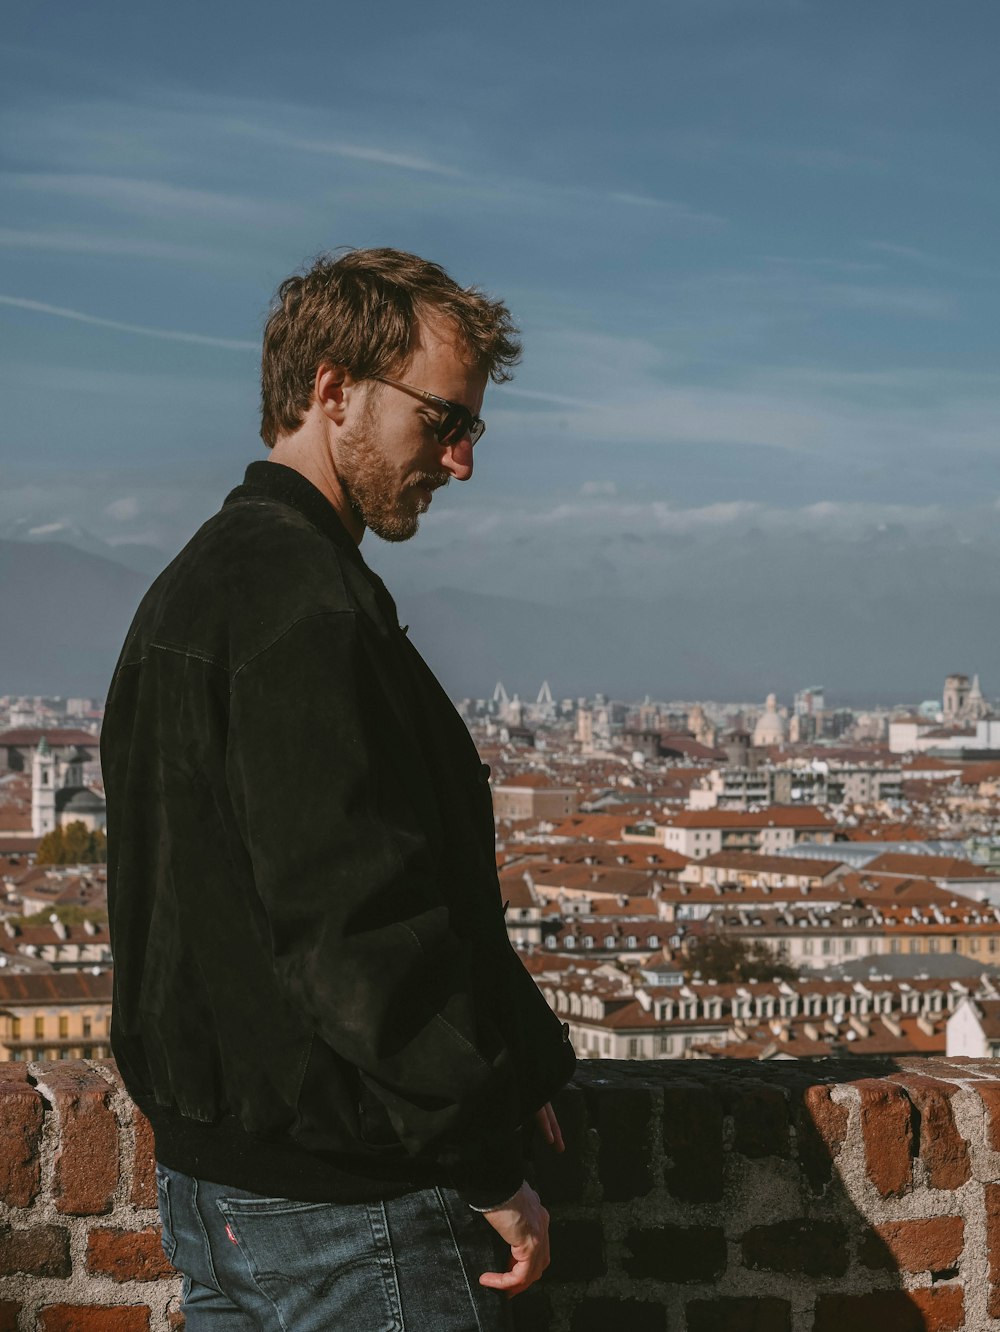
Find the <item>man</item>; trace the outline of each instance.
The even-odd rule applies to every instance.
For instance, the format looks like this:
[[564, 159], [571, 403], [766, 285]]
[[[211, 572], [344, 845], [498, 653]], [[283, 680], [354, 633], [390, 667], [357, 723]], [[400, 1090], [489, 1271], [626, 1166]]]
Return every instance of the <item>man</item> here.
[[471, 477], [486, 381], [507, 379], [520, 350], [507, 309], [416, 256], [388, 249], [348, 252], [282, 284], [264, 333], [261, 435], [271, 450], [150, 588], [131, 626], [112, 682], [101, 743], [109, 819], [109, 909], [115, 966], [111, 1046], [128, 1091], [153, 1125], [164, 1252], [182, 1273], [187, 1332], [275, 1332], [498, 1329], [509, 1326], [509, 1302], [548, 1265], [547, 1214], [523, 1175], [522, 1129], [537, 1124], [557, 1150], [562, 1144], [549, 1099], [573, 1072], [573, 1048], [507, 941], [496, 873], [488, 772], [443, 691], [398, 624], [394, 602], [357, 549], [366, 527], [390, 542], [412, 537], [438, 486]]

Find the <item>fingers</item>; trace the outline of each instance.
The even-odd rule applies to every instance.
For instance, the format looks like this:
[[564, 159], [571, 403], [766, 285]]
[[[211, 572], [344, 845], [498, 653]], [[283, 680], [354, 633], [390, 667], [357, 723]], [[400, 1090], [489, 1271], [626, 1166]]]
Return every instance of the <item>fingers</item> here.
[[552, 1141], [556, 1151], [561, 1152], [565, 1151], [565, 1145], [558, 1120], [554, 1110], [549, 1103], [548, 1109], [553, 1137]]
[[546, 1103], [536, 1114], [535, 1118], [545, 1138], [546, 1142], [558, 1152], [564, 1152], [565, 1146], [558, 1120], [551, 1103]]
[[512, 1297], [527, 1289], [541, 1275], [540, 1271], [532, 1274], [531, 1264], [526, 1261], [515, 1263], [509, 1272], [503, 1273], [488, 1272], [481, 1275], [478, 1282], [483, 1286], [493, 1289]]
[[528, 1255], [514, 1259], [510, 1270], [504, 1273], [488, 1272], [481, 1275], [478, 1282], [482, 1285], [498, 1291], [512, 1298], [527, 1289], [539, 1279], [549, 1263], [548, 1244]]

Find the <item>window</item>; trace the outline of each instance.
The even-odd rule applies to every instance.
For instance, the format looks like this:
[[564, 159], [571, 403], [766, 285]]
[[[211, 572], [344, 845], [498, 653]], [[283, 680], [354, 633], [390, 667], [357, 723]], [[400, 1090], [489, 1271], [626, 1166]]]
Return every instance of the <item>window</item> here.
[[615, 937], [610, 934], [604, 937], [604, 946], [608, 949], [612, 949], [615, 945]]
[[951, 952], [958, 952], [959, 948], [959, 942], [958, 938], [951, 938]]
[[661, 1035], [659, 1038], [659, 1053], [664, 1054], [669, 1054], [673, 1053], [674, 1045], [674, 1037], [667, 1035]]
[[69, 1034], [69, 1019], [67, 1014], [61, 1014], [58, 1020], [58, 1033], [60, 1038], [66, 1038]]
[[651, 934], [647, 938], [647, 947], [654, 948], [658, 946], [658, 939], [656, 935]]
[[848, 938], [843, 941], [843, 951], [845, 955], [853, 954], [854, 950], [854, 943], [853, 939]]
[[995, 937], [991, 937], [989, 941], [989, 951], [993, 953], [997, 952], [1000, 945], [1000, 941]]
[[812, 954], [814, 950], [814, 941], [810, 938], [806, 938], [802, 940], [802, 954]]
[[587, 934], [582, 937], [582, 943], [585, 948], [593, 948], [594, 944], [594, 936]]
[[940, 950], [940, 939], [936, 937], [931, 937], [928, 941], [928, 951], [936, 953]]
[[892, 938], [890, 946], [890, 951], [893, 953], [900, 953], [902, 950], [902, 940], [898, 938]]
[[631, 1058], [636, 1058], [639, 1054], [639, 1042], [638, 1038], [629, 1038], [627, 1044], [627, 1055]]
[[84, 1037], [88, 1037], [92, 1035], [91, 1026], [92, 1018], [90, 1014], [84, 1014], [82, 1018], [82, 1034]]
[[832, 951], [832, 941], [825, 937], [821, 942], [821, 950], [824, 955], [829, 955]]
[[34, 1020], [34, 1037], [37, 1039], [44, 1038], [45, 1032], [45, 1020], [43, 1016], [36, 1016]]
[[626, 937], [625, 943], [627, 948], [634, 949], [637, 947], [638, 941], [637, 936], [631, 934]]
[[11, 1024], [11, 1038], [14, 1040], [20, 1039], [21, 1035], [21, 1019], [13, 1016]]

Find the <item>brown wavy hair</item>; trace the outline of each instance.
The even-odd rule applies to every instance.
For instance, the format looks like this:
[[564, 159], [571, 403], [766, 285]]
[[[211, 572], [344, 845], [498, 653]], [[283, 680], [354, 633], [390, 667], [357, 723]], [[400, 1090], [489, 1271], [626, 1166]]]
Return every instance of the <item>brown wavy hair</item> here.
[[301, 425], [311, 401], [316, 373], [321, 364], [344, 366], [358, 380], [400, 371], [410, 356], [419, 319], [433, 314], [451, 320], [471, 359], [497, 383], [507, 381], [522, 352], [518, 332], [504, 303], [490, 299], [479, 287], [461, 288], [439, 265], [395, 248], [349, 249], [337, 257], [321, 256], [305, 274], [289, 276], [279, 286], [264, 330], [261, 371], [261, 436], [268, 448]]

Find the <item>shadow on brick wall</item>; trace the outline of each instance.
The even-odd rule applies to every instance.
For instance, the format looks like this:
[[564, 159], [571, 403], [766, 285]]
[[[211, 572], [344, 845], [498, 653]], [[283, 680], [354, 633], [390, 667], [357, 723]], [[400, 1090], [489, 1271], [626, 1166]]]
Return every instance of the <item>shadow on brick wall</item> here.
[[649, 1063], [587, 1061], [557, 1103], [568, 1151], [559, 1157], [538, 1146], [533, 1180], [551, 1214], [552, 1263], [541, 1283], [512, 1302], [516, 1332], [906, 1332], [910, 1329], [991, 1329], [1000, 1304], [987, 1269], [987, 1247], [1000, 1251], [996, 1237], [987, 1235], [987, 1217], [996, 1211], [997, 1138], [986, 1116], [1000, 1092], [988, 1061], [865, 1061], [684, 1061]]

